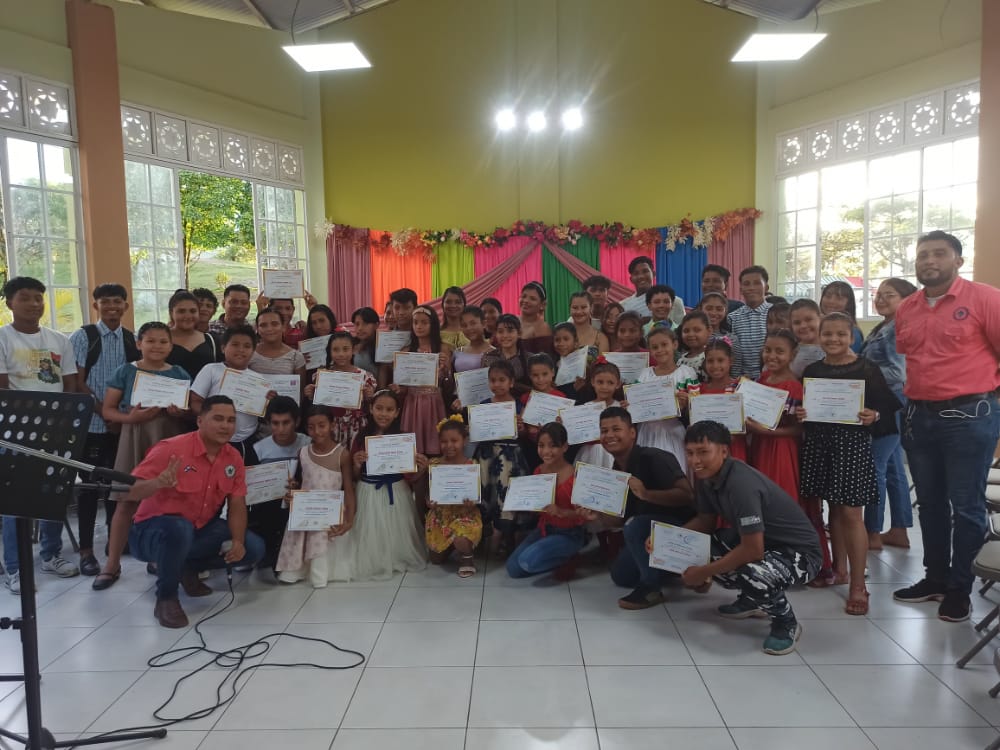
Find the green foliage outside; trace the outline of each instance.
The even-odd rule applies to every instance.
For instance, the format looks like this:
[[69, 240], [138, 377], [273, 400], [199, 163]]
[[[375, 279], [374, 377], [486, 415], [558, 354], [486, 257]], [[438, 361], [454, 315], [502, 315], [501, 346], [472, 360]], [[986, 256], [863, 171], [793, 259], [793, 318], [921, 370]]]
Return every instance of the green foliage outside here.
[[216, 288], [215, 277], [220, 271], [216, 268], [209, 273], [213, 283], [198, 283], [192, 280], [199, 265], [207, 261], [206, 253], [211, 253], [217, 257], [252, 269], [254, 282], [256, 282], [256, 256], [251, 185], [247, 181], [198, 172], [179, 171], [183, 259], [185, 272], [185, 287], [192, 288], [202, 286]]

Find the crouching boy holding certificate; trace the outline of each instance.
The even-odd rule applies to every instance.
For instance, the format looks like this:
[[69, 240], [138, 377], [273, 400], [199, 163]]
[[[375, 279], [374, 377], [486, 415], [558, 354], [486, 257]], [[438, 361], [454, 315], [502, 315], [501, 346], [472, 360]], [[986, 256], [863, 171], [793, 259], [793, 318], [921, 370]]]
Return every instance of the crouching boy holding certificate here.
[[[779, 655], [793, 651], [802, 630], [785, 595], [786, 587], [811, 581], [823, 563], [817, 534], [802, 509], [788, 494], [760, 472], [729, 456], [730, 431], [718, 422], [704, 421], [692, 425], [686, 433], [685, 442], [688, 464], [698, 479], [697, 516], [686, 524], [686, 528], [712, 535], [712, 561], [707, 565], [689, 567], [682, 575], [683, 584], [701, 593], [707, 592], [714, 578], [725, 586], [739, 589], [736, 602], [718, 607], [720, 616], [735, 619], [758, 617], [771, 619], [771, 630], [763, 645], [764, 653]], [[733, 527], [716, 531], [720, 517]]]

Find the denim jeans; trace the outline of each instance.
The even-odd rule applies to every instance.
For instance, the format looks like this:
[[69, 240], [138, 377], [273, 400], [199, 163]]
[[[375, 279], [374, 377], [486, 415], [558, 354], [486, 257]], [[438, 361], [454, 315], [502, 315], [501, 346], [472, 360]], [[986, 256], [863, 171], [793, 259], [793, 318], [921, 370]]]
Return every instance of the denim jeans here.
[[623, 546], [618, 556], [611, 566], [610, 571], [613, 582], [620, 587], [631, 588], [641, 587], [652, 590], [658, 590], [662, 587], [665, 576], [673, 575], [649, 565], [649, 554], [645, 548], [645, 543], [649, 536], [653, 521], [659, 521], [682, 526], [691, 518], [690, 508], [679, 508], [677, 513], [653, 516], [649, 515], [635, 516], [628, 520], [623, 530]]
[[[906, 475], [900, 434], [881, 436], [872, 441], [872, 450], [875, 463], [879, 502], [865, 507], [864, 515], [866, 528], [869, 532], [877, 533], [883, 530], [887, 494], [890, 513], [890, 524], [892, 528], [910, 528], [913, 523], [909, 486]], [[900, 412], [896, 412], [897, 426], [901, 424]]]
[[[196, 529], [190, 521], [180, 516], [164, 515], [150, 518], [132, 526], [129, 536], [129, 544], [132, 553], [138, 560], [157, 563], [156, 597], [160, 600], [176, 598], [181, 577], [183, 572], [225, 568], [225, 562], [219, 551], [224, 541], [232, 539], [227, 522], [216, 517], [200, 529]], [[246, 555], [235, 564], [255, 564], [264, 556], [264, 541], [253, 532], [247, 532], [245, 538]]]
[[927, 580], [970, 594], [974, 580], [972, 564], [984, 542], [988, 529], [985, 495], [988, 471], [1000, 433], [1000, 410], [996, 396], [985, 399], [959, 404], [959, 408], [936, 411], [917, 404], [909, 403], [903, 422], [903, 445], [906, 451], [917, 494], [918, 514], [924, 545], [924, 563]]
[[[58, 521], [49, 521], [41, 520], [39, 524], [40, 557], [43, 561], [47, 561], [60, 554], [62, 547], [62, 535], [63, 523]], [[16, 518], [9, 516], [3, 516], [2, 540], [3, 544], [3, 562], [6, 573], [12, 575], [19, 572], [19, 565], [16, 528]]]
[[507, 559], [506, 566], [508, 574], [513, 578], [527, 577], [553, 570], [567, 562], [584, 547], [584, 531], [582, 526], [563, 528], [548, 526], [544, 538], [538, 528], [532, 531], [513, 552]]

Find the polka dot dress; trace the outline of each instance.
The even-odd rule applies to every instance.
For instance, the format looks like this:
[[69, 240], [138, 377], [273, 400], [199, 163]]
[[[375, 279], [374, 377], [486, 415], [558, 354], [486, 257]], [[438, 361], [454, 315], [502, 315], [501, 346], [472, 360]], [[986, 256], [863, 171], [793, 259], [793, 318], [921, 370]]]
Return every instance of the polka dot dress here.
[[871, 447], [871, 435], [867, 429], [837, 425], [807, 423], [801, 453], [801, 475], [800, 492], [802, 497], [819, 497], [833, 505], [862, 506], [877, 503], [878, 499], [874, 462]]

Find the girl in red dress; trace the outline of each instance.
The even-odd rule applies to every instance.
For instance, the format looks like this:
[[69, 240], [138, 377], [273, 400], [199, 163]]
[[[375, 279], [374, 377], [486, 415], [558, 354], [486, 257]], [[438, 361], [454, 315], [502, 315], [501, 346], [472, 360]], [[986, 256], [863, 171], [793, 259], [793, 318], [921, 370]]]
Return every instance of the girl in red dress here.
[[[727, 336], [713, 335], [704, 348], [704, 358], [702, 364], [706, 377], [706, 381], [696, 384], [689, 384], [685, 392], [679, 393], [678, 397], [682, 407], [686, 408], [689, 398], [702, 394], [727, 394], [734, 393], [738, 385], [739, 381], [731, 377], [730, 372], [732, 365], [732, 346]], [[731, 438], [730, 453], [731, 457], [747, 462], [747, 447], [745, 434], [733, 434]]]

